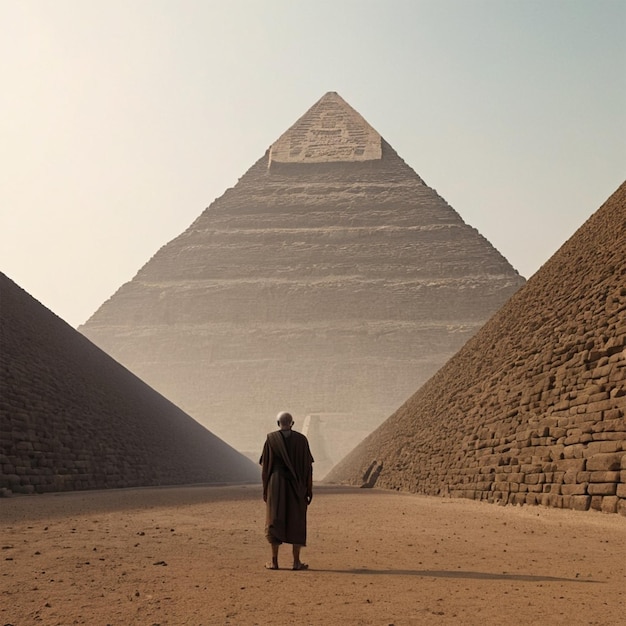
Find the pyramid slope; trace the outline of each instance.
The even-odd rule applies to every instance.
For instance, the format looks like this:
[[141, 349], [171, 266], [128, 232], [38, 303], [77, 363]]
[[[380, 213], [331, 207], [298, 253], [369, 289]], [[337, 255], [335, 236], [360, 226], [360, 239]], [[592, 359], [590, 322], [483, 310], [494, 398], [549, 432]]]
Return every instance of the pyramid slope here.
[[[239, 450], [255, 452], [278, 410], [289, 409], [301, 424], [306, 414], [342, 414], [346, 419], [325, 424], [329, 452], [336, 462], [435, 371], [525, 282], [503, 256], [417, 175], [371, 127], [336, 94], [327, 94], [269, 148], [235, 185], [212, 203], [185, 232], [162, 248], [143, 268], [92, 316], [80, 331]], [[326, 160], [282, 162], [272, 158], [280, 144], [302, 136], [305, 128], [339, 129], [337, 149], [343, 154], [344, 126], [351, 146], [361, 136], [366, 144], [379, 142], [380, 158], [361, 158], [326, 153]]]
[[497, 502], [541, 504], [563, 507], [626, 512], [626, 182], [607, 201], [496, 315], [434, 376], [333, 470], [327, 480], [425, 493], [466, 497]]
[[0, 488], [26, 493], [52, 491], [208, 482], [257, 482], [260, 474], [255, 465], [211, 433], [112, 359], [20, 288], [0, 272]]

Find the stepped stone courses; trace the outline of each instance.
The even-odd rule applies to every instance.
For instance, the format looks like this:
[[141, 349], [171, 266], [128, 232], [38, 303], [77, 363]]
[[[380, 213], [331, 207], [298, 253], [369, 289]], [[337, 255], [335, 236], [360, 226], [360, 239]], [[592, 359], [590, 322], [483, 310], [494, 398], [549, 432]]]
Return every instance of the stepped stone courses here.
[[273, 417], [279, 410], [288, 409], [299, 420], [311, 413], [350, 415], [340, 424], [324, 423], [330, 455], [336, 462], [450, 357], [525, 282], [506, 260], [408, 167], [370, 125], [335, 93], [328, 93], [282, 135], [236, 184], [204, 211], [188, 230], [165, 246], [80, 328], [81, 332], [231, 444], [257, 458], [265, 433], [274, 426]]
[[257, 467], [140, 380], [35, 300], [4, 275], [0, 273], [0, 494], [42, 492], [207, 482], [255, 482], [260, 479]]
[[327, 476], [329, 481], [515, 504], [538, 504], [584, 510], [626, 513], [626, 182], [611, 197], [539, 271], [436, 375], [351, 453]]

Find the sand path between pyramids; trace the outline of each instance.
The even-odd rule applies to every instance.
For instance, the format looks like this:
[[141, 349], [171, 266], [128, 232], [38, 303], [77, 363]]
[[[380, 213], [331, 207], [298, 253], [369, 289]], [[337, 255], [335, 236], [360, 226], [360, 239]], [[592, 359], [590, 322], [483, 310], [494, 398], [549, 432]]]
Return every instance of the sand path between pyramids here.
[[[187, 624], [378, 624], [626, 624], [626, 517], [590, 512], [586, 513], [531, 507], [502, 507], [465, 500], [443, 499], [384, 491], [318, 486], [309, 513], [309, 546], [302, 552], [311, 569], [303, 572], [264, 570], [269, 550], [263, 536], [264, 511], [259, 486], [239, 485], [134, 489], [23, 496], [0, 500], [0, 624], [178, 625]], [[281, 565], [290, 565], [286, 546]]]

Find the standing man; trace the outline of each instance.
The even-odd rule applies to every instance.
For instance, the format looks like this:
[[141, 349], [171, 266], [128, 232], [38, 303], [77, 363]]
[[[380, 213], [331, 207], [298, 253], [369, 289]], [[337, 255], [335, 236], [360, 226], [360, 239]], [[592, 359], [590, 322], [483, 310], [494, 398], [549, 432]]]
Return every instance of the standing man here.
[[278, 550], [282, 543], [293, 544], [293, 570], [307, 569], [308, 565], [300, 561], [300, 548], [306, 545], [306, 520], [307, 508], [312, 499], [312, 466], [313, 460], [307, 438], [302, 434], [292, 430], [294, 422], [290, 413], [282, 412], [277, 415], [278, 430], [268, 434], [260, 460], [262, 467], [263, 499], [266, 503], [266, 518], [265, 533], [272, 550], [272, 561], [265, 566], [269, 569], [278, 569]]

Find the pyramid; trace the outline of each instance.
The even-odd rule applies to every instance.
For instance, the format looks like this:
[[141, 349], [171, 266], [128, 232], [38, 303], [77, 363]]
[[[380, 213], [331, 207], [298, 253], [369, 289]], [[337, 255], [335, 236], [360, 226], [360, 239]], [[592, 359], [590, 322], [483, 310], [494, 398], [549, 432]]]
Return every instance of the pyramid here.
[[268, 149], [234, 186], [213, 202], [186, 231], [162, 248], [78, 330], [235, 447], [258, 459], [260, 445], [278, 410], [290, 410], [301, 424], [306, 414], [341, 414], [344, 420], [324, 424], [330, 454], [337, 461], [436, 370], [525, 282], [503, 256], [469, 225], [396, 154], [378, 133], [336, 93], [327, 93]]
[[20, 288], [5, 275], [0, 273], [0, 493], [24, 493], [190, 483], [231, 482], [258, 482], [259, 471], [252, 462], [219, 439], [103, 352]]
[[593, 509], [626, 514], [626, 182], [607, 201], [489, 322], [438, 372], [374, 432], [329, 473], [328, 481], [516, 504], [538, 504], [584, 510]]

